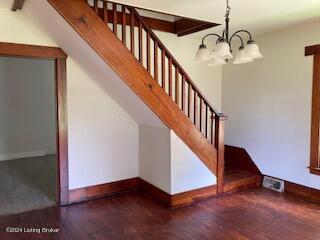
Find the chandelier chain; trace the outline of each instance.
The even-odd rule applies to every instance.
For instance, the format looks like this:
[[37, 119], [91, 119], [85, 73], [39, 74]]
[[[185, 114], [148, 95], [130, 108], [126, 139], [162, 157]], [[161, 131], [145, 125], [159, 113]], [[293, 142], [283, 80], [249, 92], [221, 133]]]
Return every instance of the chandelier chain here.
[[231, 9], [230, 5], [229, 4], [229, 0], [226, 0], [226, 7], [227, 5], [226, 10], [225, 17], [229, 17], [229, 16]]

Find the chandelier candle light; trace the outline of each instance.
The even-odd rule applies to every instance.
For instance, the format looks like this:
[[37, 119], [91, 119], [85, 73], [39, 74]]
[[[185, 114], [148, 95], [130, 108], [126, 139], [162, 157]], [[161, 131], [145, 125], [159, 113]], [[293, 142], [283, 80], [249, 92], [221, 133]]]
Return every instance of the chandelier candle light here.
[[[229, 5], [229, 0], [226, 0], [227, 5], [225, 17], [225, 23], [226, 25], [221, 36], [217, 34], [213, 33], [207, 34], [202, 38], [202, 42], [196, 54], [195, 61], [198, 62], [204, 62], [208, 64], [208, 66], [217, 66], [226, 64], [228, 60], [232, 59], [233, 57], [231, 49], [231, 42], [235, 37], [239, 39], [241, 44], [239, 50], [236, 54], [233, 64], [239, 64], [251, 62], [256, 59], [263, 57], [260, 51], [258, 46], [252, 38], [252, 36], [250, 32], [246, 30], [239, 30], [233, 33], [230, 38], [229, 27], [229, 17], [231, 9]], [[216, 45], [214, 50], [211, 53], [205, 44], [204, 45], [204, 41], [208, 36], [213, 36], [217, 37]], [[249, 39], [246, 46], [244, 46], [244, 42], [242, 34], [248, 35]]]

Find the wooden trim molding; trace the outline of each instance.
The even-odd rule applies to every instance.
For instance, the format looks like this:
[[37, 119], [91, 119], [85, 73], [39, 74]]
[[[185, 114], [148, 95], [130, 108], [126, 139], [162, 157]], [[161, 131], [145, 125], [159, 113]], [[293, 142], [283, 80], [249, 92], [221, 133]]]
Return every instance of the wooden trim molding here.
[[207, 29], [214, 27], [219, 25], [219, 24], [208, 22], [185, 18], [183, 18], [176, 20], [173, 24], [174, 29], [173, 33], [177, 34], [179, 37], [194, 33]]
[[320, 168], [311, 168], [310, 166], [309, 170], [310, 168], [310, 173], [317, 175], [320, 175]]
[[22, 9], [23, 3], [24, 5], [25, 0], [14, 0], [12, 7], [12, 11], [16, 11]]
[[[155, 11], [134, 6], [128, 5], [129, 6], [142, 10], [146, 12], [152, 12], [159, 13], [176, 18], [179, 20], [172, 21], [168, 21], [144, 16], [140, 16], [143, 20], [151, 29], [176, 34], [178, 37], [190, 34], [217, 26], [221, 24], [216, 23], [198, 20], [169, 14]], [[112, 10], [108, 10], [107, 15], [108, 23], [114, 23], [114, 20], [116, 20], [117, 24], [122, 24], [124, 18], [126, 21], [126, 25], [130, 25], [130, 14], [124, 14], [127, 16], [123, 16], [123, 12], [117, 12], [115, 16]], [[98, 14], [101, 18], [104, 14], [104, 8], [98, 8]], [[135, 22], [135, 26], [139, 27], [138, 26]], [[108, 1], [114, 3], [116, 2]], [[91, 7], [94, 9], [94, 6]]]
[[274, 179], [278, 179], [284, 181], [285, 187], [285, 193], [292, 194], [306, 200], [317, 203], [320, 203], [320, 190], [308, 187], [298, 184], [294, 183], [284, 180], [277, 178]]
[[144, 180], [140, 178], [139, 189], [140, 192], [147, 195], [148, 196], [157, 201], [161, 202], [167, 206], [171, 206], [171, 195], [157, 187]]
[[139, 178], [133, 178], [129, 179], [103, 184], [92, 186], [82, 188], [74, 189], [69, 191], [69, 204], [81, 202], [101, 197], [105, 197], [121, 193], [127, 191], [138, 189], [140, 183]]
[[285, 181], [285, 192], [293, 194], [305, 199], [313, 202], [320, 203], [320, 190], [319, 190], [312, 188], [311, 188], [297, 184], [291, 182]]
[[56, 98], [56, 115], [57, 137], [57, 156], [58, 160], [57, 177], [57, 202], [61, 205], [65, 205], [69, 203], [68, 172], [68, 142], [67, 119], [67, 107], [66, 100], [67, 102], [66, 69], [66, 61], [67, 55], [60, 48], [12, 43], [0, 42], [0, 56], [29, 58], [46, 59], [50, 59], [55, 60], [55, 70]]
[[192, 204], [198, 201], [204, 200], [209, 198], [216, 197], [217, 195], [217, 185], [213, 185], [211, 186], [205, 187], [176, 194], [172, 195], [171, 196], [171, 207], [174, 208], [191, 205]]
[[190, 205], [197, 201], [217, 196], [217, 186], [215, 185], [197, 189], [177, 194], [175, 194], [171, 195], [151, 184], [142, 179], [140, 179], [140, 181], [139, 190], [143, 193], [149, 196], [153, 199], [157, 200], [163, 203], [167, 206], [171, 208], [176, 208]]
[[308, 45], [305, 49], [305, 56], [315, 55], [320, 54], [320, 44], [317, 45], [309, 46]]
[[319, 172], [320, 164], [320, 154], [319, 150], [320, 142], [320, 112], [320, 45], [306, 47], [305, 52], [305, 56], [313, 55], [314, 60], [313, 63], [313, 67], [312, 102], [311, 125], [311, 135], [310, 156], [310, 173], [320, 175], [320, 170]]
[[0, 42], [0, 50], [1, 56], [14, 57], [25, 57], [29, 58], [46, 59], [55, 59], [62, 58], [66, 59], [67, 57], [66, 53], [62, 50], [60, 48], [54, 47], [40, 46], [34, 45], [20, 44], [14, 43]]
[[248, 177], [247, 177], [230, 182], [226, 182], [224, 185], [223, 193], [220, 195], [225, 195], [226, 193], [228, 194], [240, 191], [245, 189], [252, 188], [257, 188], [261, 187], [262, 183], [262, 179], [263, 179], [262, 175], [257, 175], [259, 174]]
[[60, 194], [59, 199], [60, 205], [65, 205], [69, 203], [68, 193], [69, 187], [68, 161], [68, 135], [67, 112], [67, 91], [66, 68], [66, 58], [58, 58], [55, 60], [56, 72], [56, 99], [57, 133], [57, 146], [58, 168], [57, 167], [58, 175], [58, 186]]
[[215, 135], [216, 133], [215, 140], [215, 147], [217, 150], [217, 189], [218, 193], [221, 194], [224, 192], [224, 188], [225, 168], [225, 158], [224, 160], [225, 154], [225, 146], [224, 142], [225, 132], [224, 134], [225, 126], [225, 120], [227, 120], [227, 116], [216, 116], [215, 125]]

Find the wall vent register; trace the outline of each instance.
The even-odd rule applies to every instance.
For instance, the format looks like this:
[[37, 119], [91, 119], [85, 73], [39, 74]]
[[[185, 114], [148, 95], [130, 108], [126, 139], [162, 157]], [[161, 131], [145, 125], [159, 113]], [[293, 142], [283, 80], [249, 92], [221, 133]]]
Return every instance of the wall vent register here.
[[266, 176], [265, 176], [263, 180], [263, 182], [262, 186], [265, 188], [273, 190], [279, 192], [284, 192], [284, 181], [273, 178]]

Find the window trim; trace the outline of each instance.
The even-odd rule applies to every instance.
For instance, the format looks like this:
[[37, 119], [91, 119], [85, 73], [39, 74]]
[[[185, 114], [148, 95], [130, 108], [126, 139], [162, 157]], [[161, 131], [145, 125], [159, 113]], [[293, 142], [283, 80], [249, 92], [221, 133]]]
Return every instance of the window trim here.
[[310, 173], [313, 174], [320, 175], [320, 45], [316, 45], [312, 46], [305, 47], [305, 56], [309, 56], [313, 55], [313, 73], [312, 94], [312, 102], [311, 125], [311, 132], [310, 155]]

